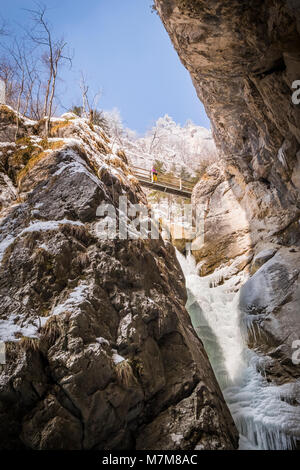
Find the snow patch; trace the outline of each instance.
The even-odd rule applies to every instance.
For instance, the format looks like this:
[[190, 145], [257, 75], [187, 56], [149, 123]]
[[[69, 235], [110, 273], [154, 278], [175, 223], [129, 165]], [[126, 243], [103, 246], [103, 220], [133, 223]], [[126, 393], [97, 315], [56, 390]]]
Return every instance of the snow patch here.
[[79, 226], [84, 226], [84, 224], [78, 221], [73, 221], [66, 219], [62, 219], [57, 221], [44, 221], [34, 222], [24, 229], [17, 235], [14, 238], [12, 235], [8, 235], [0, 244], [0, 263], [2, 262], [3, 256], [6, 250], [17, 238], [21, 237], [24, 233], [43, 231], [57, 230], [61, 224], [67, 224]]
[[8, 247], [14, 242], [15, 238], [14, 236], [8, 235], [0, 244], [0, 263], [1, 263], [5, 252]]
[[105, 345], [103, 344], [108, 345], [109, 345], [109, 341], [106, 339], [102, 337], [98, 337], [97, 339], [96, 337], [96, 341], [101, 345]]
[[59, 315], [63, 313], [68, 310], [72, 310], [73, 309], [85, 301], [87, 301], [86, 297], [86, 293], [88, 289], [88, 285], [84, 283], [82, 283], [73, 290], [70, 294], [67, 300], [61, 304], [57, 305], [53, 310], [51, 314], [54, 315]]
[[57, 230], [61, 224], [67, 224], [79, 226], [84, 226], [84, 224], [78, 221], [72, 221], [68, 219], [60, 219], [62, 220], [54, 221], [44, 221], [34, 222], [28, 227], [22, 230], [22, 232], [18, 236], [22, 236], [24, 233], [42, 231], [46, 231]]
[[0, 340], [4, 342], [9, 341], [16, 341], [16, 334], [20, 334], [20, 335], [32, 338], [37, 338], [38, 325], [30, 323], [30, 321], [21, 326], [17, 324], [16, 315], [12, 315], [7, 319], [0, 319]]
[[126, 360], [125, 358], [120, 355], [116, 352], [114, 352], [112, 356], [113, 361], [116, 365]]
[[180, 434], [171, 433], [171, 437], [172, 441], [177, 445], [181, 445], [180, 444], [183, 438], [183, 436], [184, 435]]

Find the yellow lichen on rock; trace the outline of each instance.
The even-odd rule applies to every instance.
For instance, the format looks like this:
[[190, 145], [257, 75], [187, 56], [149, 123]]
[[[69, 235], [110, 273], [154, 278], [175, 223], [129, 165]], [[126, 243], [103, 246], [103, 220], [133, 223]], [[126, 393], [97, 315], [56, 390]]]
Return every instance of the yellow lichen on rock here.
[[[41, 146], [38, 144], [34, 146], [29, 145], [24, 151], [21, 155], [28, 157], [25, 166], [22, 170], [18, 172], [16, 180], [18, 184], [30, 170], [50, 153], [63, 147], [64, 143], [64, 140], [57, 140], [53, 141], [47, 140], [43, 140]], [[45, 149], [40, 152], [41, 147]]]
[[66, 127], [70, 126], [71, 122], [71, 120], [70, 119], [66, 119], [68, 120], [60, 121], [51, 126], [50, 133], [51, 137], [53, 137], [57, 136], [59, 130], [62, 129], [66, 128]]

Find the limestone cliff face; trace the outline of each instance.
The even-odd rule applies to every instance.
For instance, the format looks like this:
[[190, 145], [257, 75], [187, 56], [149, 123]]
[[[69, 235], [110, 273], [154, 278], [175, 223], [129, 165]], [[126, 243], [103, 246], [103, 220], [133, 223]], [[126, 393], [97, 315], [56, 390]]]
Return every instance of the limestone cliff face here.
[[183, 276], [172, 247], [160, 240], [103, 240], [97, 236], [96, 208], [104, 201], [117, 207], [118, 195], [127, 195], [131, 203], [147, 203], [139, 185], [130, 173], [123, 151], [112, 152], [109, 140], [100, 130], [71, 114], [52, 120], [49, 139], [40, 138], [41, 124], [20, 119], [20, 140], [15, 144], [13, 128], [16, 117], [10, 108], [2, 106], [1, 110], [0, 231], [0, 337], [6, 344], [6, 364], [0, 367], [0, 448], [61, 449], [207, 449], [233, 448], [237, 446], [237, 432], [211, 368], [201, 342], [195, 334], [184, 306], [186, 298]]
[[[208, 169], [194, 190], [193, 201], [195, 205], [202, 205], [205, 211], [205, 244], [196, 256], [201, 265], [201, 274], [205, 275], [225, 266], [225, 277], [248, 271], [251, 277], [241, 289], [240, 309], [254, 329], [249, 337], [249, 345], [268, 356], [265, 372], [269, 380], [279, 383], [294, 382], [299, 375], [299, 367], [291, 362], [293, 341], [300, 339], [299, 303], [299, 283], [300, 241], [299, 224], [300, 106], [292, 103], [292, 82], [300, 79], [300, 3], [292, 0], [258, 0], [247, 2], [240, 0], [208, 1], [202, 0], [155, 0], [157, 10], [183, 63], [190, 73], [199, 97], [204, 104], [212, 125], [214, 136], [220, 152], [220, 162]], [[300, 399], [294, 397], [296, 404]]]

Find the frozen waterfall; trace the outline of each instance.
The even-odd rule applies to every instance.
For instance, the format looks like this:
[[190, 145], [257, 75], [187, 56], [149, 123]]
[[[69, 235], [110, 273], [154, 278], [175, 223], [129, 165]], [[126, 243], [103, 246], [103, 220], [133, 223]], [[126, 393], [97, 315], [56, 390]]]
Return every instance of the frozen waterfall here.
[[232, 277], [224, 282], [220, 271], [219, 279], [217, 273], [203, 277], [199, 277], [195, 260], [191, 254], [185, 257], [177, 251], [177, 257], [185, 276], [188, 295], [187, 308], [196, 332], [203, 342], [216, 376], [223, 391], [224, 396], [240, 433], [240, 449], [292, 449], [300, 438], [300, 417], [296, 413], [295, 407], [290, 404], [289, 399], [292, 384], [277, 386], [270, 385], [258, 371], [257, 366], [263, 359], [247, 348], [245, 339], [246, 333], [243, 326], [248, 319], [242, 319], [238, 306], [239, 300], [239, 293], [236, 287], [237, 278]]

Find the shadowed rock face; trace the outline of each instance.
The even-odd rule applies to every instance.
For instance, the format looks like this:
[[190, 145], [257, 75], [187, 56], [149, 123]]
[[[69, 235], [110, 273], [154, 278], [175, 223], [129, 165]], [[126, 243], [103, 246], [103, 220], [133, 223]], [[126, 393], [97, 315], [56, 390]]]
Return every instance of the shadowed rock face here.
[[244, 284], [241, 294], [241, 310], [245, 317], [251, 314], [251, 322], [261, 334], [249, 336], [249, 344], [262, 353], [270, 355], [269, 367], [266, 371], [267, 379], [280, 383], [295, 381], [298, 367], [291, 360], [293, 341], [300, 339], [299, 305], [299, 266], [300, 260], [299, 239], [300, 106], [292, 103], [293, 82], [300, 79], [300, 3], [293, 0], [244, 1], [240, 0], [208, 1], [202, 0], [154, 0], [157, 10], [184, 65], [189, 71], [200, 99], [204, 104], [212, 125], [215, 140], [220, 151], [220, 162], [208, 169], [194, 190], [193, 203], [205, 209], [205, 243], [195, 257], [201, 262], [201, 274], [204, 275], [225, 266], [229, 277], [246, 270], [254, 276]]
[[[119, 195], [126, 193], [131, 203], [145, 203], [145, 197], [126, 165], [126, 157], [123, 152], [112, 153], [109, 141], [99, 128], [93, 131], [85, 121], [68, 114], [64, 119], [52, 122], [51, 139], [39, 139], [39, 124], [20, 122], [23, 138], [15, 144], [2, 144], [1, 148], [0, 291], [0, 338], [6, 341], [7, 362], [0, 370], [0, 448], [61, 449], [231, 449], [237, 446], [237, 433], [201, 342], [196, 336], [184, 306], [186, 298], [183, 275], [176, 259], [173, 247], [160, 240], [102, 240], [97, 237], [96, 209], [103, 200], [116, 206]], [[1, 129], [3, 134], [9, 136], [10, 121], [3, 118]], [[12, 110], [2, 107], [2, 116], [11, 116]]]

